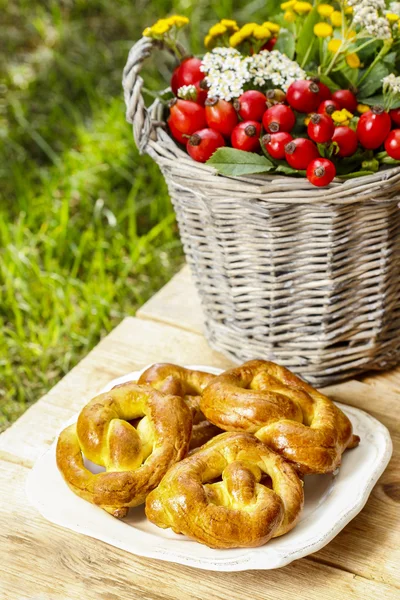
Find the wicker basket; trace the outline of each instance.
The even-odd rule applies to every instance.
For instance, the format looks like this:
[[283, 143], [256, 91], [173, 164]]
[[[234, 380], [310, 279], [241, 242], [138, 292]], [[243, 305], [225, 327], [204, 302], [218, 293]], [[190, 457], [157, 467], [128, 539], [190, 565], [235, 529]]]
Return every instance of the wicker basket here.
[[163, 122], [163, 105], [157, 101], [147, 110], [141, 95], [142, 80], [139, 74], [143, 60], [151, 53], [153, 41], [144, 37], [131, 50], [124, 72], [124, 88], [128, 122], [133, 123], [134, 138], [140, 150], [149, 154], [158, 164], [166, 180], [177, 217], [183, 244], [201, 299], [206, 319], [206, 335], [211, 345], [235, 360], [241, 361], [257, 357], [273, 360], [294, 370], [316, 385], [325, 385], [370, 369], [386, 369], [400, 361], [400, 212], [399, 207], [400, 167], [388, 169], [367, 177], [333, 183], [326, 189], [316, 189], [305, 180], [269, 175], [234, 178], [217, 176], [212, 168], [193, 161], [168, 135]]

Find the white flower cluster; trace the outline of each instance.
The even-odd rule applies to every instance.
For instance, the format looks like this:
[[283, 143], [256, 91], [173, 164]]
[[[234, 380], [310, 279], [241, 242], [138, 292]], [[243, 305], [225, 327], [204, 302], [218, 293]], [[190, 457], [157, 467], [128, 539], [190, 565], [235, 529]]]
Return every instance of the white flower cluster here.
[[234, 48], [215, 47], [211, 52], [205, 54], [202, 61], [201, 69], [206, 75], [206, 82], [208, 86], [208, 95], [212, 97], [216, 96], [226, 100], [230, 100], [239, 96], [243, 93], [244, 86], [250, 77], [248, 70], [246, 59]]
[[400, 16], [400, 2], [391, 2], [389, 6], [389, 11], [386, 11], [395, 14], [399, 14]]
[[389, 23], [386, 17], [382, 15], [386, 8], [385, 0], [348, 0], [347, 4], [353, 7], [354, 11], [354, 16], [353, 23], [360, 26], [361, 30], [370, 36], [379, 39], [387, 39], [391, 37], [391, 32]]
[[400, 94], [400, 76], [395, 76], [392, 72], [391, 74], [383, 78], [382, 81], [383, 87], [385, 92], [388, 92], [392, 94]]
[[218, 47], [205, 55], [203, 59], [201, 69], [206, 75], [206, 79], [209, 89], [208, 93], [210, 97], [217, 96], [226, 100], [236, 98], [242, 94], [246, 83], [252, 83], [259, 88], [269, 84], [286, 91], [293, 81], [306, 78], [306, 74], [297, 63], [291, 60], [285, 55], [276, 50], [270, 51], [266, 50], [248, 57], [243, 57], [236, 49]]
[[177, 91], [177, 96], [182, 99], [192, 99], [197, 97], [197, 91], [195, 86], [193, 85], [185, 85], [180, 87]]
[[288, 88], [295, 80], [306, 79], [307, 75], [295, 61], [290, 60], [287, 56], [276, 50], [270, 51], [265, 50], [248, 58], [248, 69], [251, 76], [251, 79], [256, 86], [262, 87], [270, 83], [286, 92]]

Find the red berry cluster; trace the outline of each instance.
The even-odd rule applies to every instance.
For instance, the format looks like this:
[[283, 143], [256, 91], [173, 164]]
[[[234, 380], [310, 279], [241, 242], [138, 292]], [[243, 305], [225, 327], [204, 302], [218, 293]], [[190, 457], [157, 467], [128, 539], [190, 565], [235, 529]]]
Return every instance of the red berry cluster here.
[[[331, 116], [333, 112], [345, 109], [352, 113], [356, 113], [357, 99], [353, 92], [343, 89], [332, 93], [325, 84], [309, 80], [299, 80], [291, 84], [286, 94], [280, 90], [270, 90], [265, 94], [256, 90], [248, 90], [232, 102], [217, 98], [208, 97], [200, 67], [201, 61], [194, 57], [183, 61], [174, 71], [170, 85], [174, 93], [183, 85], [194, 85], [197, 92], [196, 100], [173, 99], [170, 104], [169, 128], [174, 138], [185, 146], [190, 156], [198, 162], [206, 162], [218, 148], [228, 145], [240, 150], [260, 153], [263, 149], [273, 160], [285, 160], [290, 167], [297, 170], [304, 170], [309, 181], [316, 186], [327, 186], [337, 174], [333, 160], [321, 157], [316, 143], [333, 147], [332, 155], [338, 159], [353, 156], [360, 144], [366, 150], [375, 150], [385, 143], [385, 150], [390, 157], [400, 160], [400, 129], [392, 129], [392, 123], [400, 126], [400, 108], [387, 113], [381, 107], [374, 107], [359, 118], [356, 130], [344, 125], [336, 126]], [[296, 125], [296, 112], [310, 115], [306, 132], [300, 136], [293, 137], [291, 133]]]

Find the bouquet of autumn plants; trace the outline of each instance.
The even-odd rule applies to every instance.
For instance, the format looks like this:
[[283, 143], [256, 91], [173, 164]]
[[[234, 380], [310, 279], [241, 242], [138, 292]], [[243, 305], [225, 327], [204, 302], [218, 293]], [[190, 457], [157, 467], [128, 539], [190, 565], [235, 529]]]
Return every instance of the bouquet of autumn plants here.
[[281, 4], [281, 11], [262, 23], [247, 23], [241, 26], [234, 20], [224, 19], [211, 27], [204, 41], [206, 52], [201, 58], [188, 55], [177, 39], [179, 30], [189, 22], [185, 16], [175, 16], [160, 20], [142, 33], [175, 52], [179, 62], [172, 74], [171, 89], [174, 96], [169, 103], [168, 127], [173, 138], [184, 146], [193, 160], [210, 164], [221, 174], [233, 176], [264, 172], [273, 172], [304, 176], [315, 186], [327, 186], [336, 176], [342, 179], [372, 174], [384, 165], [400, 165], [400, 2], [387, 3], [383, 0], [335, 0], [327, 3], [290, 0]]

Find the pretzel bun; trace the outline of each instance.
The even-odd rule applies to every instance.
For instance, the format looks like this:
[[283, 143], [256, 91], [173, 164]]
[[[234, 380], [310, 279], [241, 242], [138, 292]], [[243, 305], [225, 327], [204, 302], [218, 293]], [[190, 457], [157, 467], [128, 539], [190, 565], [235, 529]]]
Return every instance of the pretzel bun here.
[[192, 435], [190, 443], [190, 449], [196, 448], [202, 445], [215, 436], [222, 432], [219, 428], [209, 422], [200, 409], [200, 398], [203, 391], [215, 378], [215, 375], [205, 372], [185, 368], [174, 364], [166, 363], [159, 363], [153, 365], [143, 372], [138, 381], [139, 384], [147, 384], [162, 392], [179, 396], [183, 398], [191, 411], [193, 424]]
[[[285, 534], [295, 526], [304, 502], [303, 485], [293, 467], [252, 435], [245, 433], [223, 433], [210, 441], [191, 455], [170, 468], [158, 487], [148, 495], [146, 502], [146, 514], [149, 520], [162, 528], [172, 528], [174, 532], [184, 534], [212, 548], [253, 547], [263, 545], [271, 538]], [[272, 490], [268, 485], [272, 480]]]
[[342, 453], [346, 449], [358, 445], [359, 437], [352, 434], [352, 426], [346, 415], [329, 399], [287, 369], [268, 361], [254, 360], [227, 371], [216, 377], [204, 391], [200, 403], [200, 408], [210, 422], [227, 431], [245, 431], [253, 434], [276, 452], [293, 463], [302, 474], [332, 472], [340, 465]]
[[[57, 465], [68, 485], [79, 496], [103, 508], [115, 516], [122, 517], [127, 514], [128, 508], [143, 503], [148, 493], [158, 485], [170, 466], [187, 455], [192, 428], [191, 413], [182, 398], [161, 393], [151, 387], [130, 382], [114, 387], [111, 391], [98, 395], [83, 408], [76, 423], [63, 430], [58, 439], [56, 451]], [[85, 467], [82, 454], [91, 461], [105, 468], [106, 472], [93, 474]]]

